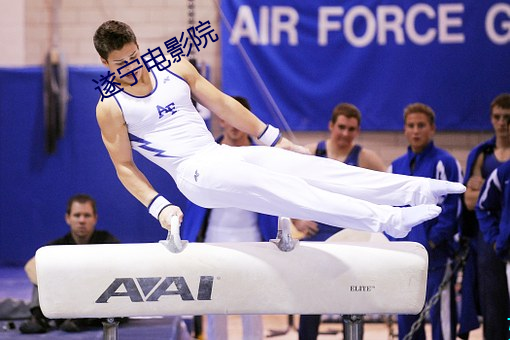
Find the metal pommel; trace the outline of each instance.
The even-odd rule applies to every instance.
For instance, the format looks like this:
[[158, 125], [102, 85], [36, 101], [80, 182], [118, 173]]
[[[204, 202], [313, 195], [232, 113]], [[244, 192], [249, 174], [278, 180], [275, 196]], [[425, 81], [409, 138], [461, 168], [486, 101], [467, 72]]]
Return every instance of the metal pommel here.
[[182, 252], [187, 245], [188, 241], [182, 241], [180, 237], [180, 224], [178, 216], [175, 215], [171, 217], [171, 227], [168, 233], [166, 240], [160, 240], [159, 242], [165, 246], [169, 251], [174, 253], [178, 253]]
[[292, 238], [290, 229], [291, 225], [291, 220], [286, 217], [280, 217], [278, 221], [278, 231], [276, 239], [272, 239], [269, 241], [273, 243], [282, 251], [287, 252], [292, 251], [299, 242], [298, 240]]

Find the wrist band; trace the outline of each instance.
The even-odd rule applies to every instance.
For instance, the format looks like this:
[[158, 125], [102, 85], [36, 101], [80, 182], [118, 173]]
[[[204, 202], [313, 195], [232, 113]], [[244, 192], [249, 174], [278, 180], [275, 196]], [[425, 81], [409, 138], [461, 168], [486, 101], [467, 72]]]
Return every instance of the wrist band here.
[[172, 205], [169, 201], [159, 194], [151, 201], [151, 202], [148, 207], [149, 213], [154, 217], [159, 220], [159, 216], [162, 210], [168, 206]]
[[258, 138], [259, 141], [263, 144], [267, 146], [275, 146], [281, 138], [282, 136], [279, 129], [274, 127], [273, 126], [268, 124], [265, 129]]

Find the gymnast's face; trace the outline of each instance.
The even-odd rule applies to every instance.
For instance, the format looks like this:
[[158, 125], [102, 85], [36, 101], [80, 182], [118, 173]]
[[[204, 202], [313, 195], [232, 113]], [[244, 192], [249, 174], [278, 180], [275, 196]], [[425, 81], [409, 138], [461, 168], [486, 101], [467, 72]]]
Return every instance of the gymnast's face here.
[[[110, 72], [116, 75], [115, 81], [121, 83], [121, 85], [130, 85], [135, 83], [136, 79], [140, 79], [142, 75], [143, 65], [141, 61], [139, 49], [135, 42], [125, 44], [120, 50], [115, 50], [110, 53], [107, 60], [101, 58], [101, 62], [107, 67], [109, 68]], [[131, 64], [129, 66], [125, 66], [126, 62]], [[136, 71], [132, 72], [131, 71], [136, 69]], [[123, 68], [119, 70], [122, 66]]]
[[433, 138], [435, 131], [435, 125], [431, 123], [429, 119], [426, 114], [420, 112], [408, 114], [405, 121], [404, 132], [405, 135], [413, 152], [418, 153], [422, 152]]
[[73, 238], [77, 244], [87, 244], [94, 231], [97, 221], [97, 216], [94, 212], [91, 202], [85, 202], [83, 203], [74, 201], [71, 206], [70, 213], [65, 215], [66, 222], [70, 227]]
[[339, 115], [334, 123], [330, 121], [329, 125], [329, 129], [331, 133], [331, 141], [341, 148], [351, 146], [355, 138], [359, 135], [360, 131], [359, 123], [357, 119], [353, 117], [347, 117], [343, 115]]

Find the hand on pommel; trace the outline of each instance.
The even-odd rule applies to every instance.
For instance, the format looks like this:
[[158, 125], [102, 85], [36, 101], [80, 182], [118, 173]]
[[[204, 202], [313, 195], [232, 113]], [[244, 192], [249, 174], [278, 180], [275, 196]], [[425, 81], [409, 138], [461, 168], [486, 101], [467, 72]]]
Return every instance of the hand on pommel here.
[[304, 154], [310, 154], [309, 150], [303, 146], [295, 144], [290, 141], [284, 137], [282, 137], [278, 143], [277, 142], [276, 147], [280, 147], [280, 148]]
[[175, 205], [169, 205], [162, 210], [159, 216], [159, 220], [162, 227], [170, 231], [171, 227], [171, 218], [176, 215], [179, 219], [179, 223], [182, 223], [183, 217], [183, 213], [179, 207]]

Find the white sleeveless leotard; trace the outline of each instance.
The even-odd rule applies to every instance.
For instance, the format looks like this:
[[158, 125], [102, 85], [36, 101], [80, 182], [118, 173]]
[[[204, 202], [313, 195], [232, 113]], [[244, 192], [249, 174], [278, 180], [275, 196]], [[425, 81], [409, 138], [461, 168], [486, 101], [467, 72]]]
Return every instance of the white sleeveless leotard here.
[[132, 148], [153, 162], [161, 166], [174, 177], [176, 168], [181, 161], [212, 145], [216, 144], [213, 137], [191, 101], [189, 86], [181, 77], [167, 70], [161, 71], [152, 68], [151, 73], [154, 79], [154, 90], [148, 95], [139, 97], [123, 92], [116, 94], [115, 98], [122, 112], [127, 125]]

